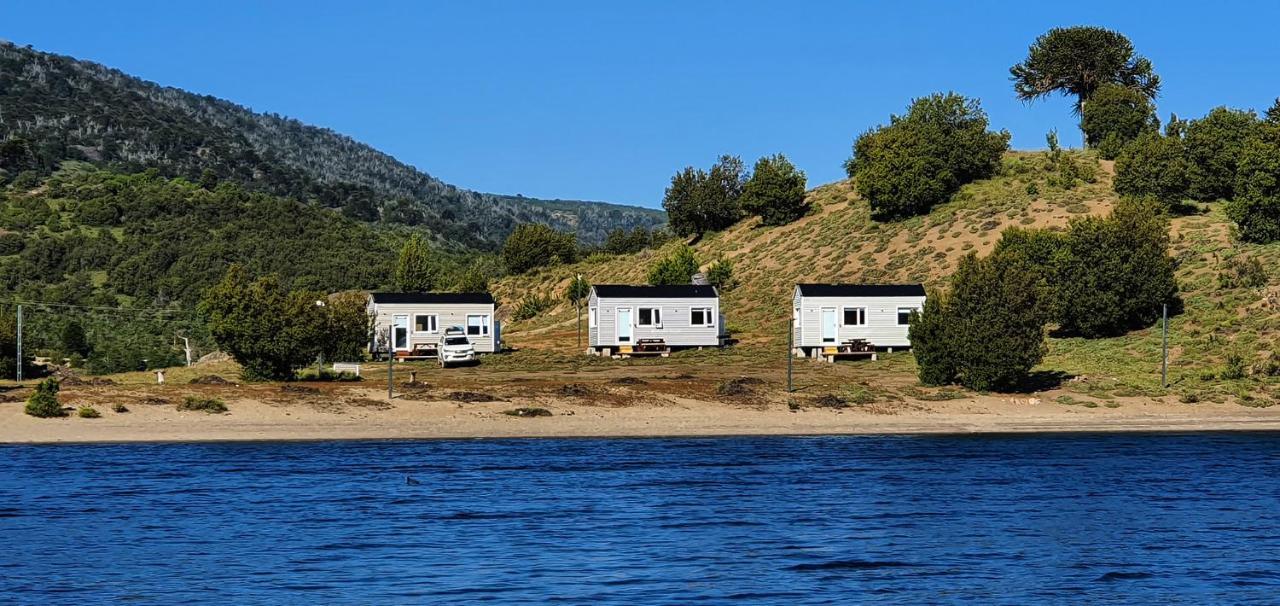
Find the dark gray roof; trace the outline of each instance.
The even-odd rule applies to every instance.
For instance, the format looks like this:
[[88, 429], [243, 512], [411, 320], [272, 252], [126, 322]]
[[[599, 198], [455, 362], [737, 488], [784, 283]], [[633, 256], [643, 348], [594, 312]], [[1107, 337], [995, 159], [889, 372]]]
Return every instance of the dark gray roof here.
[[383, 304], [493, 304], [494, 300], [491, 294], [487, 293], [372, 293], [371, 295], [374, 303]]
[[665, 285], [659, 286], [637, 285], [592, 285], [598, 297], [605, 298], [716, 298], [718, 294], [713, 286], [705, 285]]
[[894, 297], [925, 296], [924, 287], [920, 284], [798, 284], [802, 296], [811, 297]]

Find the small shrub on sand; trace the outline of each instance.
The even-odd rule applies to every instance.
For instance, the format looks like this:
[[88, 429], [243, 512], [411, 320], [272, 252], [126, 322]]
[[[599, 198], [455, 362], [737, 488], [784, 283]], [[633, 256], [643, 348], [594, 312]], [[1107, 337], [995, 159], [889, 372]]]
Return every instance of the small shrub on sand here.
[[101, 418], [101, 413], [93, 407], [88, 405], [83, 405], [78, 407], [77, 412], [77, 416], [81, 418], [92, 419]]
[[503, 414], [511, 416], [524, 417], [547, 417], [552, 416], [552, 413], [548, 410], [544, 408], [532, 407], [523, 407], [504, 411]]
[[112, 411], [116, 413], [126, 413], [130, 411], [127, 406], [121, 403], [117, 403], [112, 406]]
[[182, 411], [200, 411], [212, 414], [223, 413], [229, 411], [224, 402], [216, 398], [208, 398], [192, 396], [188, 396], [185, 400], [177, 405], [177, 410]]
[[38, 418], [50, 418], [66, 416], [57, 397], [60, 386], [58, 380], [54, 378], [49, 378], [37, 385], [36, 389], [28, 399], [25, 408], [25, 413]]

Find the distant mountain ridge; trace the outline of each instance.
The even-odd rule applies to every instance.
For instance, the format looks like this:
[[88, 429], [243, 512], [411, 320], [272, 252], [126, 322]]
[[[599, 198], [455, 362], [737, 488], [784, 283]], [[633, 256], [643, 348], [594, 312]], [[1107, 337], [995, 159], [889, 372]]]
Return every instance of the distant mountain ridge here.
[[567, 200], [550, 201], [475, 192], [450, 185], [348, 136], [275, 114], [254, 112], [233, 102], [151, 83], [99, 64], [0, 42], [0, 170], [12, 176], [27, 169], [48, 175], [64, 159], [81, 160], [130, 172], [151, 169], [192, 180], [231, 180], [252, 189], [293, 197], [338, 210], [355, 219], [418, 226], [432, 232], [439, 241], [477, 248], [494, 248], [518, 223], [539, 222], [577, 233], [582, 242], [599, 243], [611, 228], [653, 227], [666, 222], [662, 211], [629, 206]]

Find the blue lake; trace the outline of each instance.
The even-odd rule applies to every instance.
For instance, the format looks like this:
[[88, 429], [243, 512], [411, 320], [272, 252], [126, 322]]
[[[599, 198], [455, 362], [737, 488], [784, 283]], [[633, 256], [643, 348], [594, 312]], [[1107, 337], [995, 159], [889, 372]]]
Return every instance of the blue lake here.
[[0, 601], [7, 603], [539, 603], [1060, 603], [1275, 603], [1280, 600], [1280, 434], [1199, 434], [942, 437], [869, 437], [258, 443], [31, 446], [0, 446]]

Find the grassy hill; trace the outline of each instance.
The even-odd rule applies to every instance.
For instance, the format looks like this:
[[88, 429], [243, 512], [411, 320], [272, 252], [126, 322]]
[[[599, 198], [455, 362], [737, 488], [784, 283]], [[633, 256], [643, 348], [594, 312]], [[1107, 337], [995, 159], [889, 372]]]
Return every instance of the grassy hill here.
[[[965, 186], [954, 199], [925, 216], [891, 224], [872, 221], [868, 205], [846, 181], [825, 185], [808, 192], [812, 213], [791, 225], [767, 229], [752, 218], [693, 245], [704, 265], [720, 257], [732, 261], [739, 287], [724, 293], [722, 304], [730, 328], [741, 341], [738, 351], [725, 354], [730, 357], [774, 356], [784, 350], [792, 286], [798, 282], [922, 282], [931, 287], [941, 286], [965, 253], [989, 253], [1006, 227], [1065, 228], [1073, 218], [1108, 213], [1115, 202], [1110, 164], [1076, 153], [1076, 160], [1096, 167], [1096, 181], [1063, 188], [1043, 152], [1008, 153], [999, 176]], [[1256, 257], [1268, 268], [1280, 267], [1280, 245], [1261, 246], [1236, 243], [1220, 205], [1203, 205], [1172, 220], [1172, 252], [1179, 262], [1178, 277], [1186, 310], [1170, 322], [1171, 392], [1195, 396], [1233, 392], [1248, 402], [1271, 402], [1278, 393], [1274, 379], [1222, 379], [1222, 371], [1229, 352], [1240, 352], [1248, 365], [1265, 359], [1275, 347], [1280, 323], [1280, 286], [1224, 288], [1218, 276], [1243, 258]], [[1117, 338], [1093, 340], [1052, 338], [1042, 369], [1065, 378], [1072, 389], [1103, 397], [1166, 393], [1160, 389], [1160, 329], [1156, 326]], [[575, 346], [574, 311], [562, 296], [570, 278], [579, 273], [592, 283], [643, 283], [649, 264], [670, 251], [666, 249], [616, 257], [596, 256], [576, 264], [503, 279], [494, 291], [504, 303], [512, 304], [529, 293], [556, 297], [558, 306], [534, 319], [506, 324], [507, 339], [517, 347], [572, 353]], [[909, 356], [891, 357], [879, 367], [899, 382], [915, 370]]]

